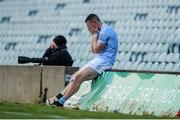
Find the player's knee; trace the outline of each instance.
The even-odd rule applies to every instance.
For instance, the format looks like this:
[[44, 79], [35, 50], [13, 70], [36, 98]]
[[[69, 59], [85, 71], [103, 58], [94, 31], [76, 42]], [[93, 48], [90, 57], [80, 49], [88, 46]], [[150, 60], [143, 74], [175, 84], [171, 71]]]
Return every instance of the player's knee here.
[[82, 75], [78, 74], [77, 74], [73, 77], [72, 82], [75, 84], [80, 84], [82, 82], [81, 77], [82, 79]]

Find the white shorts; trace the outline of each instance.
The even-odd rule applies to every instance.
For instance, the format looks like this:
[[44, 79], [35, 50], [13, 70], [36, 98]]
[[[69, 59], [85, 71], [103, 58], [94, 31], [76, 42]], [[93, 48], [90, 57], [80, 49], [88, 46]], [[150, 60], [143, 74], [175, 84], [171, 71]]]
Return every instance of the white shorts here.
[[103, 72], [107, 69], [111, 69], [112, 67], [112, 65], [108, 63], [106, 63], [103, 59], [95, 58], [94, 59], [88, 62], [87, 65], [92, 68], [100, 74]]

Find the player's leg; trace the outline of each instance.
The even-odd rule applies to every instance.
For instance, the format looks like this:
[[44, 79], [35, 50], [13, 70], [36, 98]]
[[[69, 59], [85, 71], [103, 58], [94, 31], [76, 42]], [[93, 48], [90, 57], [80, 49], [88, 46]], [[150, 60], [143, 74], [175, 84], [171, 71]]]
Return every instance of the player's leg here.
[[[66, 92], [69, 86], [69, 84], [57, 95], [47, 99], [46, 101], [46, 105], [51, 105], [56, 101], [62, 97]], [[74, 76], [76, 75], [78, 71], [76, 72], [71, 76]], [[71, 77], [71, 78], [72, 78], [73, 77]]]
[[63, 96], [64, 97], [62, 97], [56, 102], [55, 102], [57, 106], [62, 106], [67, 99], [68, 99], [78, 91], [82, 82], [88, 80], [96, 78], [99, 74], [97, 73], [99, 72], [95, 72], [97, 71], [87, 65], [85, 66], [79, 70], [77, 74], [73, 77], [73, 79], [69, 84], [69, 86], [66, 92]]
[[74, 77], [78, 72], [79, 71], [76, 72], [72, 75], [71, 80], [69, 83], [63, 90], [64, 91], [62, 91], [55, 97], [58, 99], [59, 99], [65, 94], [67, 90], [70, 85], [70, 82], [72, 81], [72, 77], [73, 79]]
[[[77, 75], [77, 74], [81, 74], [81, 72], [86, 71], [88, 70], [86, 70], [87, 68], [87, 65], [86, 65], [72, 75], [71, 80], [67, 86], [62, 90], [64, 91], [62, 91], [57, 95], [46, 100], [46, 105], [51, 105], [52, 104], [59, 99], [64, 95], [65, 95], [65, 94], [67, 91], [72, 82], [75, 78]], [[98, 76], [98, 73], [91, 68], [89, 68], [88, 69], [90, 69], [89, 76], [88, 74], [85, 78], [84, 76], [84, 80], [89, 80], [93, 79]]]
[[95, 70], [88, 66], [86, 66], [84, 67], [78, 71], [78, 72], [73, 79], [71, 83], [70, 81], [70, 86], [69, 86], [67, 91], [64, 95], [64, 97], [69, 98], [78, 91], [80, 86], [83, 81], [89, 80], [93, 79], [99, 75]]

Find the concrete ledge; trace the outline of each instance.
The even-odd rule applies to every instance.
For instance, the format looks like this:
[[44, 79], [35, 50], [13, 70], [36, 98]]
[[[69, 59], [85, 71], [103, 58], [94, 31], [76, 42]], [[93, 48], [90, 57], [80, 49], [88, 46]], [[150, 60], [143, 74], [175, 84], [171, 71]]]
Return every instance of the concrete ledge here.
[[40, 91], [39, 87], [40, 85], [40, 74], [41, 70], [40, 67], [34, 66], [0, 66], [0, 100], [3, 101], [22, 102], [26, 103], [31, 102], [39, 101], [39, 96], [38, 98]]
[[40, 102], [47, 97], [56, 95], [59, 92], [65, 87], [65, 75], [68, 74], [72, 75], [74, 72], [78, 70], [78, 68], [69, 67], [61, 66], [31, 66], [7, 65], [1, 65], [0, 68], [0, 101], [7, 101], [25, 103], [36, 103]]

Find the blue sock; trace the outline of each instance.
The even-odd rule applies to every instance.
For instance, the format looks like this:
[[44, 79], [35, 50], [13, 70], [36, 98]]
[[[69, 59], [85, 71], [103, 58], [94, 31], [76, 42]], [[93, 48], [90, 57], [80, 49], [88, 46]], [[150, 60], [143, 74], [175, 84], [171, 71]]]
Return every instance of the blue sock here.
[[64, 104], [66, 102], [67, 98], [65, 98], [64, 96], [62, 97], [58, 100], [59, 103]]

